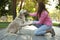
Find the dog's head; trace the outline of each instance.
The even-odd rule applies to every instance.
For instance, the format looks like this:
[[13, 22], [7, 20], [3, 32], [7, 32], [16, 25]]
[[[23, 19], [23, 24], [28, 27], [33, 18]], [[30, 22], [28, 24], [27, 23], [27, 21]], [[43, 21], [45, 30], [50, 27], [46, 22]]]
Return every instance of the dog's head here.
[[20, 18], [26, 15], [27, 14], [28, 14], [27, 10], [21, 9], [23, 10], [20, 10], [18, 18]]
[[20, 12], [20, 14], [27, 14], [28, 13], [27, 10], [21, 9]]

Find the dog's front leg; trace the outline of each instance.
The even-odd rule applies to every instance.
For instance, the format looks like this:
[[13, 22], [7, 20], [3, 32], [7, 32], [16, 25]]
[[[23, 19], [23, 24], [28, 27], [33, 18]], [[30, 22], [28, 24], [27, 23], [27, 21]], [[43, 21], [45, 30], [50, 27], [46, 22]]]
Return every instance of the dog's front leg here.
[[25, 22], [24, 24], [20, 24], [20, 26], [21, 26], [24, 27], [22, 26], [32, 25], [32, 22]]

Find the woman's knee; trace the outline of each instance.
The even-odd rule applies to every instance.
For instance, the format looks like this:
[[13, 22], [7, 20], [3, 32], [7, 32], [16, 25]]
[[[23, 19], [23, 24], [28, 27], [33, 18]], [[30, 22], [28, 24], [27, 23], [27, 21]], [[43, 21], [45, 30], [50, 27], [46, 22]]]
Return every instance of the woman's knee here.
[[34, 31], [34, 34], [37, 35], [41, 35], [46, 33], [46, 31], [38, 30], [38, 29]]

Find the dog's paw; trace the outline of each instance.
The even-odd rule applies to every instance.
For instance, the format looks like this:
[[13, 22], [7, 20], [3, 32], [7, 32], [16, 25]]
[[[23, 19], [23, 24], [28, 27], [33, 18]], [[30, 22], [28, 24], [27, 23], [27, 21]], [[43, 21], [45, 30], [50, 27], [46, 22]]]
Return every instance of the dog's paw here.
[[9, 35], [15, 36], [19, 36], [18, 35], [13, 33], [9, 33]]
[[15, 36], [19, 36], [17, 34], [11, 33], [6, 33], [6, 35]]

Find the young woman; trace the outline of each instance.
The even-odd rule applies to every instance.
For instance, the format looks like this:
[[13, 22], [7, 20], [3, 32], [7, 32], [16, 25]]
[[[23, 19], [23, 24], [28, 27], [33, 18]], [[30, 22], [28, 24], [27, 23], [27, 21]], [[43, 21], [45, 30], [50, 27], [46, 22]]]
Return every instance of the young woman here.
[[49, 14], [49, 13], [45, 7], [45, 4], [41, 2], [39, 3], [38, 4], [38, 11], [36, 13], [28, 14], [31, 16], [36, 16], [38, 19], [38, 21], [33, 21], [33, 25], [34, 23], [38, 29], [35, 30], [34, 34], [37, 35], [43, 35], [50, 32], [52, 35], [52, 37], [55, 36], [55, 33], [52, 27], [52, 21], [48, 14]]

